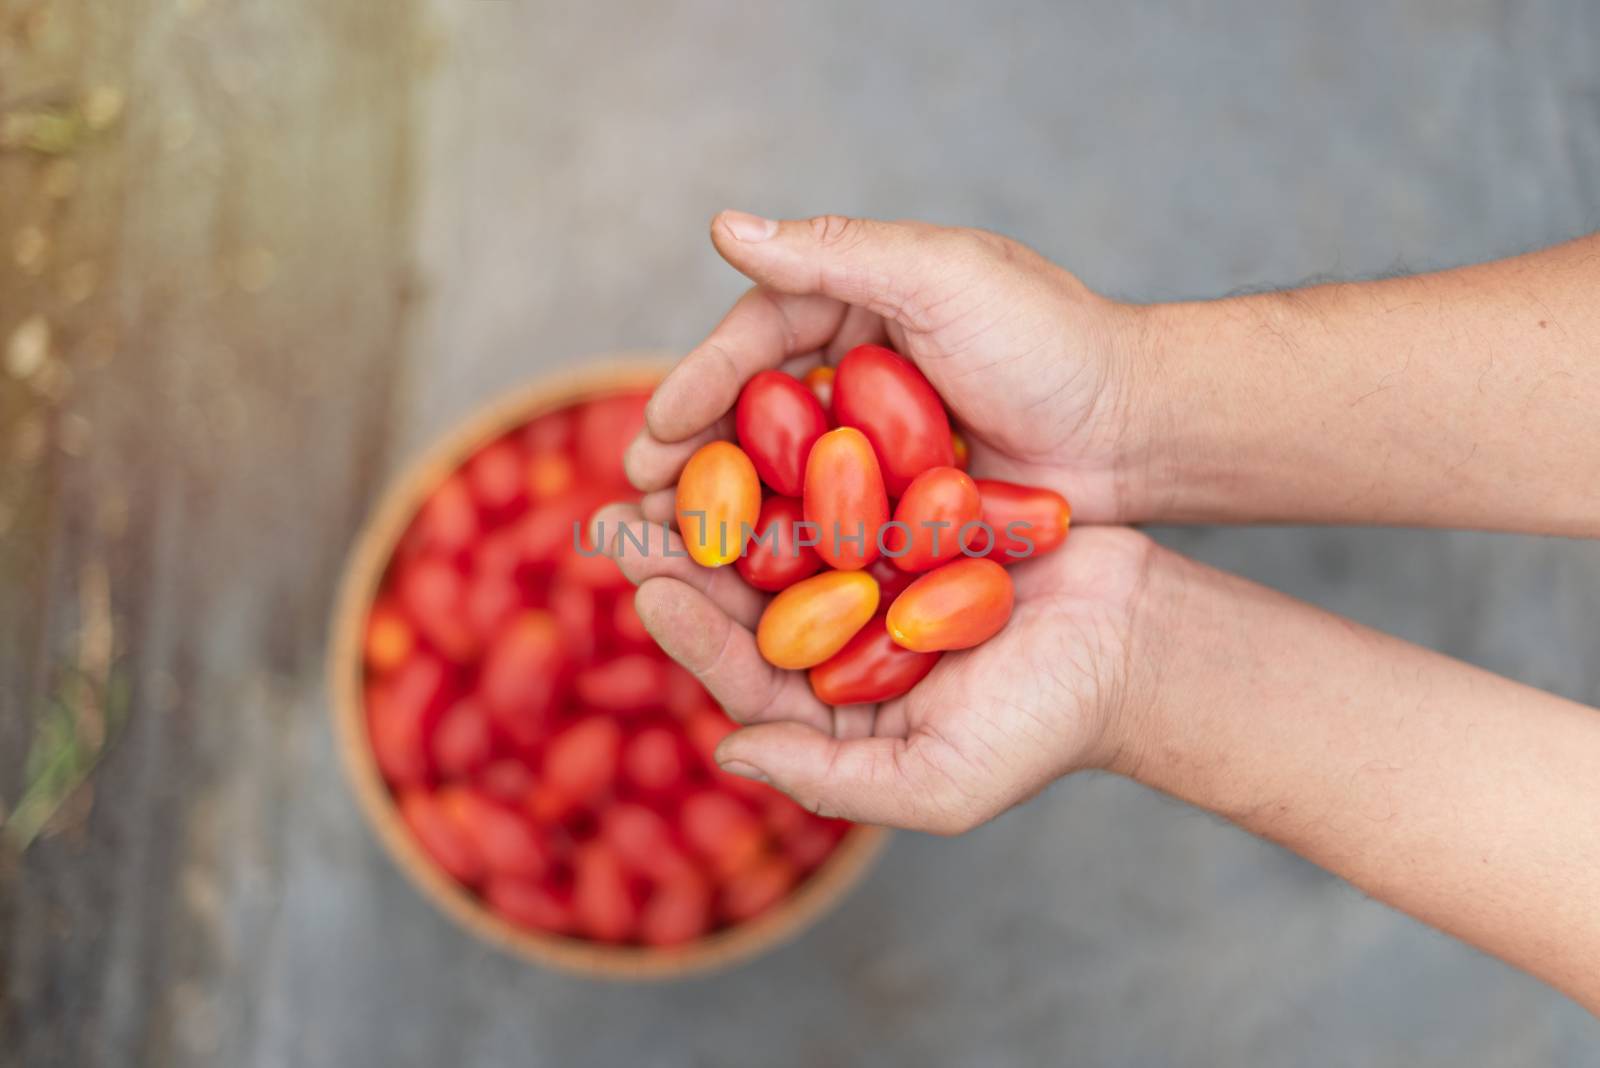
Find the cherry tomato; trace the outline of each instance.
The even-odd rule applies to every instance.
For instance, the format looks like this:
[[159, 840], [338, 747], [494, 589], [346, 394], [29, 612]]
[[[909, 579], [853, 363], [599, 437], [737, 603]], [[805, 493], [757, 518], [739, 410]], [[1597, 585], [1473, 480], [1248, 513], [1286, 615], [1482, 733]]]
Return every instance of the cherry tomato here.
[[483, 447], [468, 460], [464, 468], [466, 480], [477, 502], [492, 516], [502, 516], [514, 511], [525, 501], [524, 459], [521, 451], [515, 443], [508, 439], [500, 439]]
[[549, 848], [526, 816], [504, 806], [483, 793], [468, 787], [451, 787], [440, 791], [437, 796], [443, 807], [471, 841], [482, 858], [486, 872], [534, 879], [541, 878], [551, 864]]
[[953, 466], [964, 472], [970, 469], [970, 449], [964, 436], [958, 431], [952, 429], [951, 436], [952, 452], [954, 457]]
[[531, 453], [543, 451], [566, 451], [572, 447], [577, 409], [569, 407], [541, 416], [527, 424], [520, 432], [523, 446]]
[[931, 467], [953, 466], [954, 458], [949, 420], [938, 394], [913, 364], [887, 348], [876, 345], [860, 345], [848, 352], [838, 365], [834, 382], [833, 413], [841, 426], [859, 428], [870, 441], [883, 467], [883, 480], [890, 496], [899, 497], [918, 474]]
[[822, 560], [813, 547], [803, 542], [811, 540], [802, 526], [804, 515], [801, 502], [797, 497], [771, 496], [764, 501], [755, 529], [757, 535], [751, 539], [736, 565], [741, 576], [751, 586], [764, 591], [778, 591], [813, 574], [822, 567]]
[[1063, 544], [1070, 526], [1071, 510], [1068, 501], [1060, 494], [1048, 489], [995, 480], [978, 480], [976, 484], [982, 500], [983, 523], [994, 532], [992, 549], [988, 533], [980, 531], [970, 547], [974, 551], [985, 551], [990, 559], [1002, 564], [1010, 564], [1050, 552]]
[[547, 502], [558, 498], [571, 491], [578, 481], [578, 474], [575, 463], [566, 453], [554, 450], [540, 450], [532, 453], [527, 460], [526, 473], [526, 486], [529, 496], [536, 502]]
[[676, 514], [687, 552], [694, 561], [706, 567], [719, 567], [736, 560], [741, 553], [745, 536], [757, 524], [761, 506], [760, 484], [754, 464], [738, 447], [726, 441], [713, 441], [703, 446], [691, 457], [679, 478], [676, 500]]
[[642, 650], [655, 650], [656, 646], [637, 611], [633, 594], [629, 591], [617, 596], [612, 607], [611, 634], [617, 644], [623, 647]]
[[876, 455], [867, 438], [858, 429], [843, 427], [825, 433], [813, 446], [807, 463], [803, 504], [804, 518], [815, 527], [808, 533], [817, 540], [816, 551], [827, 564], [842, 571], [865, 567], [880, 556], [879, 538], [889, 518], [888, 499]]
[[616, 491], [607, 492], [604, 488], [586, 484], [574, 488], [571, 492], [543, 503], [524, 516], [514, 529], [522, 562], [532, 569], [546, 571], [568, 564], [575, 554], [576, 539], [586, 528], [589, 519], [599, 507], [615, 497]]
[[467, 620], [465, 604], [466, 579], [452, 564], [436, 556], [424, 556], [404, 567], [398, 576], [397, 587], [398, 598], [418, 630], [438, 651], [448, 658], [459, 662], [469, 660], [478, 654], [480, 644]]
[[523, 803], [538, 784], [533, 771], [519, 759], [503, 758], [494, 761], [477, 774], [475, 782], [487, 794], [508, 803]]
[[737, 728], [720, 708], [713, 704], [704, 707], [692, 715], [685, 724], [685, 731], [694, 750], [708, 764], [715, 766], [714, 755], [716, 748], [725, 737]]
[[808, 820], [781, 835], [781, 844], [786, 855], [802, 870], [814, 869], [831, 854], [838, 840], [838, 836], [824, 825], [814, 820]]
[[898, 645], [917, 652], [964, 649], [983, 643], [1003, 628], [1013, 608], [1012, 580], [1001, 566], [988, 559], [961, 558], [919, 577], [892, 604], [886, 616], [887, 631]]
[[682, 780], [684, 773], [684, 755], [679, 738], [675, 732], [664, 727], [651, 727], [640, 732], [628, 742], [623, 754], [623, 769], [628, 778], [643, 791], [657, 792], [669, 790]]
[[499, 634], [484, 655], [477, 690], [493, 720], [519, 745], [532, 745], [541, 738], [544, 722], [556, 705], [567, 664], [567, 653], [556, 617], [542, 610], [524, 610]]
[[513, 573], [500, 573], [486, 568], [473, 572], [466, 582], [462, 610], [467, 623], [479, 641], [493, 638], [521, 605], [521, 595]]
[[497, 876], [489, 879], [484, 888], [484, 897], [488, 907], [516, 926], [558, 934], [570, 934], [576, 925], [571, 903], [538, 882], [514, 877]]
[[367, 667], [376, 674], [385, 674], [398, 668], [410, 655], [415, 644], [415, 631], [393, 599], [385, 597], [375, 603], [368, 617], [364, 639], [364, 654]]
[[636, 713], [660, 704], [664, 682], [663, 664], [654, 654], [630, 653], [586, 667], [578, 672], [574, 680], [573, 691], [578, 700], [587, 707], [622, 714]]
[[676, 843], [671, 827], [660, 813], [642, 805], [624, 802], [609, 806], [600, 816], [600, 837], [610, 846], [625, 868], [633, 872], [653, 878], [665, 878], [693, 865]]
[[551, 738], [546, 749], [543, 764], [545, 785], [564, 801], [581, 804], [592, 800], [609, 790], [615, 780], [622, 740], [621, 726], [608, 716], [593, 716], [581, 720]]
[[587, 660], [595, 653], [596, 645], [597, 597], [591, 588], [559, 574], [550, 586], [547, 601], [549, 609], [559, 622], [572, 658], [578, 663]]
[[705, 934], [710, 922], [711, 889], [706, 879], [691, 867], [658, 883], [644, 909], [640, 921], [639, 937], [645, 944], [659, 946], [681, 945]]
[[834, 368], [827, 365], [820, 365], [811, 369], [804, 377], [804, 381], [814, 394], [824, 412], [831, 417], [835, 376]]
[[599, 842], [590, 842], [579, 848], [574, 863], [573, 905], [578, 927], [588, 936], [599, 941], [618, 942], [628, 938], [637, 921], [636, 909], [628, 889], [626, 876], [617, 857], [609, 847]]
[[574, 447], [583, 478], [600, 480], [609, 487], [626, 487], [627, 481], [623, 466], [623, 457], [628, 446], [644, 425], [644, 410], [649, 397], [648, 392], [627, 392], [596, 399], [583, 406], [576, 414], [574, 428]]
[[423, 550], [449, 556], [467, 550], [479, 535], [481, 524], [472, 493], [463, 474], [458, 472], [445, 479], [429, 496], [420, 509], [417, 528]]
[[473, 841], [462, 826], [454, 819], [436, 795], [420, 790], [409, 790], [398, 797], [398, 807], [403, 820], [426, 852], [445, 872], [458, 881], [470, 885], [479, 881], [484, 873], [484, 861]]
[[960, 554], [964, 534], [969, 542], [982, 513], [982, 503], [978, 489], [972, 479], [955, 467], [935, 467], [923, 472], [912, 481], [897, 504], [893, 521], [904, 526], [890, 527], [884, 534], [885, 554], [897, 568], [909, 572], [920, 572], [932, 569]]
[[828, 430], [828, 421], [820, 403], [810, 389], [793, 377], [780, 371], [768, 370], [755, 375], [743, 388], [736, 407], [736, 427], [739, 444], [752, 462], [761, 480], [780, 495], [794, 497], [802, 493], [807, 457], [816, 440]]
[[862, 571], [829, 571], [804, 580], [778, 593], [764, 610], [757, 627], [757, 645], [762, 656], [774, 666], [794, 670], [810, 668], [835, 655], [875, 613], [879, 598], [878, 583]]
[[423, 655], [409, 660], [392, 678], [368, 689], [366, 702], [369, 739], [378, 766], [387, 781], [398, 787], [421, 785], [430, 775], [427, 741], [445, 692], [445, 668], [436, 658]]
[[718, 874], [725, 877], [738, 871], [755, 860], [765, 848], [765, 833], [760, 822], [747, 806], [727, 795], [713, 790], [702, 790], [685, 799], [680, 812], [680, 827], [689, 846], [705, 859]]
[[431, 746], [434, 764], [445, 778], [457, 778], [472, 774], [487, 766], [493, 755], [493, 736], [489, 716], [478, 702], [469, 698], [457, 702], [444, 713], [434, 731]]
[[721, 909], [726, 918], [736, 923], [749, 920], [765, 911], [782, 899], [793, 885], [797, 874], [793, 864], [783, 856], [769, 856], [732, 876], [723, 887]]
[[666, 673], [663, 702], [669, 713], [676, 719], [685, 720], [708, 706], [714, 705], [714, 701], [692, 673], [674, 662], [668, 662], [665, 666]]
[[905, 694], [927, 675], [940, 658], [940, 653], [913, 652], [900, 646], [890, 637], [885, 624], [886, 613], [880, 612], [833, 657], [811, 669], [809, 676], [811, 686], [818, 699], [832, 706], [886, 701]]

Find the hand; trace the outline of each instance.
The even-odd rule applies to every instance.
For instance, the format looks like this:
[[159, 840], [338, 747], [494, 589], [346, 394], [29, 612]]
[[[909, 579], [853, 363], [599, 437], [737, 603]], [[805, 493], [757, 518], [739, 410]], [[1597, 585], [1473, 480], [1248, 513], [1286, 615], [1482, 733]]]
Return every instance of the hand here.
[[768, 597], [745, 584], [731, 566], [708, 570], [688, 560], [677, 532], [644, 520], [636, 506], [612, 504], [594, 518], [605, 526], [602, 543], [638, 588], [635, 603], [641, 619], [665, 651], [695, 674], [735, 721], [750, 725], [724, 739], [715, 755], [725, 770], [770, 782], [815, 812], [861, 821], [954, 835], [986, 821], [1073, 769], [1110, 766], [1122, 747], [1122, 710], [1130, 680], [1136, 603], [1154, 543], [1132, 530], [1097, 528], [1075, 531], [1057, 553], [1012, 568], [1017, 598], [1012, 618], [998, 636], [974, 650], [948, 653], [908, 695], [877, 705], [829, 707], [813, 696], [805, 673], [779, 670], [760, 658], [752, 632]]
[[[726, 211], [713, 220], [711, 238], [725, 259], [759, 284], [744, 295], [707, 339], [688, 354], [659, 387], [647, 410], [647, 428], [629, 450], [626, 467], [634, 483], [647, 493], [670, 487], [693, 450], [714, 437], [731, 437], [731, 412], [743, 384], [759, 371], [787, 364], [792, 370], [820, 360], [833, 363], [858, 343], [886, 343], [915, 362], [950, 405], [971, 447], [974, 473], [1048, 487], [1067, 495], [1079, 520], [1108, 523], [1128, 514], [1128, 471], [1140, 470], [1148, 431], [1131, 423], [1133, 354], [1140, 331], [1137, 309], [1098, 297], [1065, 271], [1010, 239], [982, 231], [835, 217], [777, 223]], [[645, 514], [663, 522], [671, 515], [670, 497], [646, 497]]]

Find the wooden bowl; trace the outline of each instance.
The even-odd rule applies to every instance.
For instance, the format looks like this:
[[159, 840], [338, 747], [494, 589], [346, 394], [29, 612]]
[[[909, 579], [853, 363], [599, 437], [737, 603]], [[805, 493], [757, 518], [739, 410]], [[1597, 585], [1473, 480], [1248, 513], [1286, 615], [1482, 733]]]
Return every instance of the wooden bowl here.
[[401, 870], [434, 906], [486, 942], [533, 962], [592, 976], [629, 980], [660, 980], [720, 969], [745, 961], [792, 939], [834, 905], [859, 880], [888, 839], [883, 828], [859, 826], [846, 833], [831, 855], [783, 900], [754, 919], [718, 931], [692, 943], [668, 949], [612, 945], [526, 930], [503, 920], [431, 860], [403, 822], [370, 748], [364, 714], [362, 645], [365, 621], [400, 537], [430, 492], [483, 444], [536, 417], [610, 392], [654, 386], [672, 363], [670, 357], [656, 353], [630, 353], [552, 374], [516, 391], [471, 416], [409, 466], [389, 488], [356, 539], [342, 578], [331, 624], [328, 664], [332, 716], [342, 762], [365, 818]]

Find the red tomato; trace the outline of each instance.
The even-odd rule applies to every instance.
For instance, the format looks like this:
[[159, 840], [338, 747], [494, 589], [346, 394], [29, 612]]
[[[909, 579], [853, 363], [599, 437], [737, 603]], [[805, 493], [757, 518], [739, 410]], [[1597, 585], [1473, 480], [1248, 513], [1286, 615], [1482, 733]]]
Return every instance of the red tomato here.
[[437, 796], [440, 803], [471, 840], [489, 873], [537, 879], [543, 876], [551, 862], [548, 847], [526, 816], [505, 807], [488, 796], [468, 787], [451, 787], [440, 791]]
[[677, 844], [670, 826], [659, 813], [640, 804], [619, 803], [608, 807], [600, 816], [600, 838], [609, 845], [626, 869], [651, 878], [667, 878], [692, 865]]
[[820, 365], [811, 369], [804, 377], [804, 381], [814, 394], [824, 412], [831, 418], [835, 372], [832, 366]]
[[433, 733], [432, 748], [434, 764], [445, 778], [456, 778], [472, 774], [488, 765], [493, 753], [493, 739], [490, 719], [481, 704], [469, 698], [457, 702], [444, 713]]
[[952, 444], [952, 450], [954, 458], [953, 466], [963, 471], [968, 471], [970, 466], [970, 449], [964, 436], [958, 431], [952, 430], [951, 434]]
[[868, 569], [868, 573], [878, 582], [880, 590], [880, 607], [887, 607], [917, 576], [901, 570], [885, 557], [874, 562]]
[[747, 382], [739, 397], [736, 409], [736, 427], [739, 444], [752, 461], [760, 479], [779, 494], [791, 497], [797, 496], [803, 491], [806, 460], [815, 441], [828, 430], [828, 420], [817, 398], [809, 388], [793, 377], [780, 371], [762, 371]]
[[566, 494], [542, 503], [525, 516], [517, 525], [516, 530], [522, 561], [535, 570], [548, 570], [568, 563], [574, 556], [577, 536], [585, 531], [589, 519], [600, 506], [615, 498], [617, 494], [592, 485], [583, 485]]
[[637, 611], [632, 591], [625, 591], [616, 598], [613, 605], [611, 633], [618, 644], [624, 647], [645, 650], [655, 650], [656, 646]]
[[417, 522], [421, 548], [445, 556], [451, 556], [467, 550], [479, 536], [481, 525], [472, 493], [463, 474], [458, 472], [445, 479], [429, 496], [420, 509]]
[[486, 569], [475, 571], [467, 580], [464, 594], [463, 613], [469, 626], [478, 640], [492, 639], [521, 605], [521, 593], [513, 574], [497, 573]]
[[627, 392], [597, 399], [586, 404], [578, 411], [574, 428], [574, 447], [583, 478], [600, 480], [614, 488], [627, 487], [623, 457], [628, 446], [644, 426], [644, 410], [649, 397], [649, 392]]
[[862, 571], [829, 571], [803, 580], [777, 594], [765, 609], [757, 625], [757, 645], [762, 656], [774, 666], [794, 670], [810, 668], [832, 657], [867, 623], [877, 608], [879, 596], [877, 581]]
[[558, 574], [551, 586], [547, 598], [549, 609], [559, 622], [572, 658], [576, 662], [587, 661], [596, 651], [597, 596], [592, 589]]
[[538, 882], [514, 877], [498, 876], [489, 879], [484, 889], [484, 897], [488, 907], [516, 926], [558, 934], [569, 934], [574, 930], [575, 920], [571, 904]]
[[576, 408], [565, 408], [535, 419], [521, 430], [522, 443], [530, 454], [545, 451], [566, 451], [572, 447], [576, 417]]
[[960, 555], [963, 541], [970, 542], [982, 514], [982, 503], [977, 486], [970, 477], [954, 467], [929, 468], [914, 479], [899, 500], [894, 515], [895, 522], [906, 526], [890, 528], [884, 535], [886, 554], [897, 568], [909, 572], [923, 572]]
[[502, 758], [491, 763], [476, 775], [476, 783], [487, 794], [507, 803], [523, 803], [536, 787], [537, 781], [531, 769], [518, 758]]
[[686, 723], [685, 731], [695, 751], [709, 764], [715, 767], [714, 758], [715, 749], [726, 736], [736, 730], [736, 726], [721, 709], [713, 704], [693, 714]]
[[801, 870], [810, 870], [821, 864], [832, 853], [839, 837], [827, 827], [814, 820], [809, 819], [782, 835], [781, 842], [785, 853]]
[[455, 820], [436, 796], [421, 790], [411, 790], [401, 794], [397, 801], [402, 818], [425, 851], [445, 872], [458, 881], [470, 885], [479, 881], [484, 873], [483, 859], [471, 838]]
[[637, 921], [636, 911], [622, 866], [612, 850], [601, 843], [591, 842], [578, 849], [574, 865], [574, 911], [579, 929], [594, 940], [610, 942], [624, 941], [631, 933]]
[[705, 567], [720, 567], [740, 557], [746, 535], [757, 524], [761, 506], [760, 485], [756, 470], [749, 457], [736, 446], [726, 441], [713, 441], [703, 446], [692, 455], [679, 478], [676, 497], [676, 515], [686, 550], [694, 561]]
[[834, 385], [833, 412], [841, 426], [859, 428], [870, 441], [882, 465], [884, 482], [890, 496], [899, 497], [917, 475], [928, 468], [953, 466], [954, 457], [949, 420], [938, 394], [913, 364], [887, 348], [875, 345], [861, 345], [848, 352], [838, 365]]
[[891, 604], [885, 621], [889, 633], [897, 644], [917, 652], [964, 649], [977, 645], [998, 633], [1009, 619], [1013, 605], [1013, 587], [1010, 577], [1001, 566], [988, 559], [960, 558], [920, 577]]
[[641, 916], [639, 935], [644, 944], [659, 946], [678, 945], [692, 941], [706, 933], [710, 923], [711, 889], [706, 879], [692, 868], [688, 868], [657, 884]]
[[438, 557], [424, 556], [403, 567], [397, 579], [397, 595], [420, 633], [442, 654], [455, 661], [467, 661], [478, 654], [479, 642], [467, 620], [465, 606], [465, 578], [452, 564]]
[[1071, 511], [1068, 501], [1061, 495], [1051, 490], [995, 480], [979, 480], [976, 484], [982, 499], [983, 522], [994, 532], [996, 544], [990, 549], [988, 533], [980, 533], [970, 547], [975, 551], [987, 551], [990, 558], [1001, 564], [1009, 564], [1053, 551], [1063, 543], [1070, 527]]
[[657, 792], [669, 790], [678, 784], [684, 776], [684, 756], [680, 739], [675, 732], [664, 727], [651, 727], [641, 731], [628, 742], [623, 755], [623, 771], [636, 786], [646, 791]]
[[524, 459], [520, 449], [512, 440], [502, 438], [483, 447], [468, 460], [464, 468], [466, 480], [477, 502], [492, 516], [503, 516], [517, 509], [525, 500]]
[[888, 499], [878, 461], [867, 438], [855, 428], [843, 427], [825, 433], [813, 446], [807, 463], [803, 503], [804, 518], [815, 526], [818, 553], [827, 564], [841, 570], [856, 570], [871, 563], [880, 556], [879, 538], [889, 517]]
[[415, 633], [399, 607], [392, 598], [384, 597], [375, 603], [368, 617], [364, 640], [364, 654], [367, 667], [376, 674], [385, 674], [399, 667], [410, 655], [415, 644]]
[[726, 794], [711, 790], [702, 790], [687, 798], [680, 809], [680, 828], [689, 846], [705, 859], [717, 873], [725, 877], [750, 864], [765, 848], [765, 833], [760, 822], [748, 807]]
[[518, 745], [535, 744], [542, 736], [544, 722], [556, 705], [568, 658], [558, 622], [549, 612], [528, 609], [513, 619], [491, 644], [484, 658], [479, 678], [479, 694], [492, 718]]
[[811, 575], [821, 568], [822, 560], [813, 547], [804, 543], [812, 538], [800, 524], [805, 520], [801, 502], [797, 497], [771, 496], [764, 501], [755, 527], [756, 537], [751, 540], [736, 565], [741, 577], [752, 586], [763, 591], [777, 591]]
[[914, 652], [900, 646], [890, 637], [885, 624], [886, 613], [880, 612], [835, 656], [811, 669], [809, 676], [812, 688], [819, 700], [832, 706], [886, 701], [906, 693], [931, 671], [942, 654]]
[[735, 923], [751, 920], [781, 900], [794, 884], [797, 875], [793, 863], [781, 856], [769, 856], [739, 872], [727, 881], [722, 890], [721, 910], [726, 918]]
[[660, 705], [664, 683], [663, 663], [654, 655], [639, 653], [622, 655], [584, 668], [578, 672], [574, 680], [574, 695], [586, 707], [622, 714], [636, 713]]
[[686, 720], [697, 712], [716, 703], [691, 672], [676, 663], [669, 662], [665, 665], [664, 704], [675, 719]]
[[366, 701], [369, 738], [377, 764], [387, 781], [398, 787], [421, 785], [430, 775], [427, 740], [445, 691], [445, 669], [437, 659], [423, 655], [411, 659], [387, 682], [368, 688]]
[[570, 803], [585, 803], [608, 791], [615, 780], [622, 740], [622, 730], [615, 720], [606, 716], [593, 716], [581, 720], [552, 737], [546, 749], [543, 763], [545, 784], [562, 799]]

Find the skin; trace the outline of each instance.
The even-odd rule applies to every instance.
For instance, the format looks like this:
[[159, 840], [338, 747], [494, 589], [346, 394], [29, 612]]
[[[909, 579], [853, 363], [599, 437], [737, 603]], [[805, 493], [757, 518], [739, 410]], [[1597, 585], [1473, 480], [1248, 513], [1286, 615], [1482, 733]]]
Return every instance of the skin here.
[[729, 568], [707, 571], [678, 556], [623, 554], [644, 624], [744, 724], [717, 751], [726, 770], [770, 781], [815, 811], [948, 835], [975, 827], [1076, 769], [1108, 769], [1219, 814], [1332, 870], [1377, 897], [1539, 976], [1600, 1013], [1600, 713], [1354, 625], [1162, 549], [1118, 523], [1147, 521], [1397, 523], [1600, 536], [1600, 239], [1588, 238], [1533, 255], [1440, 274], [1192, 304], [1137, 307], [1104, 300], [1034, 253], [990, 233], [832, 217], [776, 223], [726, 211], [711, 226], [718, 252], [757, 284], [659, 387], [626, 463], [645, 501], [601, 510], [608, 527], [669, 522], [672, 481], [694, 448], [727, 432], [739, 384], [766, 367], [801, 371], [865, 341], [886, 342], [915, 361], [949, 403], [972, 447], [973, 475], [1044, 485], [1068, 495], [1079, 525], [1058, 552], [1011, 568], [1017, 603], [1011, 623], [986, 645], [946, 656], [908, 696], [874, 706], [826, 707], [811, 694], [804, 676], [762, 662], [751, 633], [765, 600]]

